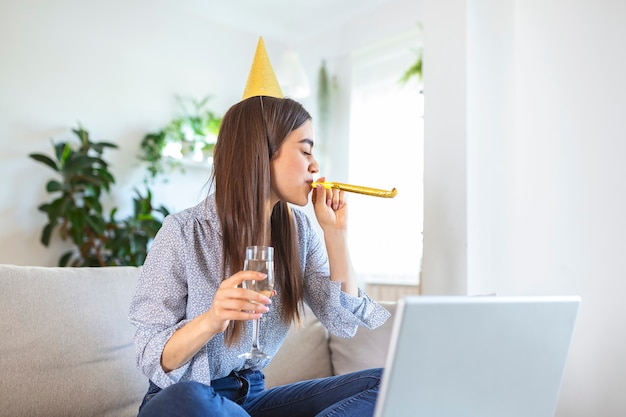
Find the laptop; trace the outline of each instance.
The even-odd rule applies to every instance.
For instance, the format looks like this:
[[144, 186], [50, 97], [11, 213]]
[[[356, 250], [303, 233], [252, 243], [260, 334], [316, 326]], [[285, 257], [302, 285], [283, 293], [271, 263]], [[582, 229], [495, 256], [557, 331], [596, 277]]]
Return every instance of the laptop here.
[[577, 296], [517, 297], [491, 296], [409, 296], [399, 300], [374, 417], [554, 417], [568, 352], [581, 299]]

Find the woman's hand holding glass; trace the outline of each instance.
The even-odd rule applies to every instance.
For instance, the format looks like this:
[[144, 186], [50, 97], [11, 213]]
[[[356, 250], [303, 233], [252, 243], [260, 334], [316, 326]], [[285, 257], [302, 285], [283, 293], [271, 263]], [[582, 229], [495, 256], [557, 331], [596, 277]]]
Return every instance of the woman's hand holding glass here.
[[[265, 278], [258, 280], [249, 280], [243, 281], [243, 287], [249, 289], [268, 297], [272, 296], [274, 291], [274, 270], [273, 247], [269, 246], [247, 246], [244, 268], [245, 271], [256, 271], [265, 274]], [[253, 322], [253, 337], [251, 350], [238, 356], [247, 359], [258, 358], [269, 358], [270, 356], [262, 351], [259, 342], [260, 318], [256, 318]]]
[[215, 295], [210, 310], [197, 317], [175, 332], [166, 344], [162, 353], [161, 364], [165, 372], [177, 369], [192, 358], [206, 343], [216, 335], [225, 331], [231, 320], [256, 320], [269, 310], [270, 299], [260, 293], [242, 287], [242, 283], [247, 280], [264, 280], [266, 275], [255, 271], [241, 271], [222, 281]]
[[242, 288], [243, 282], [253, 280], [264, 280], [267, 275], [256, 271], [240, 271], [223, 281], [215, 295], [211, 308], [207, 313], [216, 333], [225, 331], [228, 325], [231, 320], [251, 320], [259, 318], [270, 309], [268, 305], [272, 303], [270, 298], [253, 290]]

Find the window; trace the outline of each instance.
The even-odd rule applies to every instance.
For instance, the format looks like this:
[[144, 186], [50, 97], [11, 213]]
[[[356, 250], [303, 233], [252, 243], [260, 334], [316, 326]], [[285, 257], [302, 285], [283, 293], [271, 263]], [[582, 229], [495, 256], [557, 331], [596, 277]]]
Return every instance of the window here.
[[351, 209], [349, 220], [349, 241], [359, 282], [411, 285], [419, 283], [422, 256], [423, 194], [423, 99], [416, 79], [404, 85], [399, 82], [403, 74], [417, 60], [417, 49], [420, 41], [417, 35], [413, 34], [357, 52], [353, 57], [351, 80], [349, 152], [349, 181], [354, 184], [386, 189], [397, 188], [399, 194], [393, 199], [377, 198], [352, 194], [349, 199], [359, 198], [359, 210]]

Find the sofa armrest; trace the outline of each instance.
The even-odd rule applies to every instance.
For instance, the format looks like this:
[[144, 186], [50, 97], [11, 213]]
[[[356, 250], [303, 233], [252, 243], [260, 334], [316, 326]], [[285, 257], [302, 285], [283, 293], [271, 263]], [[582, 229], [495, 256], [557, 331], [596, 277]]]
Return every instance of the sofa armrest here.
[[134, 330], [127, 318], [129, 303], [141, 269], [134, 267], [117, 267], [71, 268], [0, 265], [0, 353], [0, 393], [1, 415], [15, 417], [39, 416], [124, 417], [136, 416], [139, 406], [148, 386], [147, 380], [136, 367], [133, 342]]

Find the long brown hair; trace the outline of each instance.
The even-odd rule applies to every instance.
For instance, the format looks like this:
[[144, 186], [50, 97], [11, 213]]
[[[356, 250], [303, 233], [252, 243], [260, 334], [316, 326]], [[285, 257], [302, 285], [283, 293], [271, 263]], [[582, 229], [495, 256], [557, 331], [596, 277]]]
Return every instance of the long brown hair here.
[[[275, 286], [282, 303], [282, 315], [286, 322], [300, 322], [299, 308], [303, 303], [302, 278], [296, 233], [289, 205], [283, 201], [278, 202], [274, 207], [270, 207], [270, 162], [288, 134], [312, 118], [301, 104], [291, 99], [257, 96], [242, 101], [232, 106], [223, 118], [214, 152], [212, 181], [215, 185], [215, 198], [223, 235], [223, 279], [243, 268], [245, 247], [249, 245], [262, 244], [274, 246], [275, 256]], [[241, 336], [245, 325], [239, 321], [231, 321], [225, 333], [227, 343], [231, 344]], [[271, 226], [265, 223], [271, 209]]]

